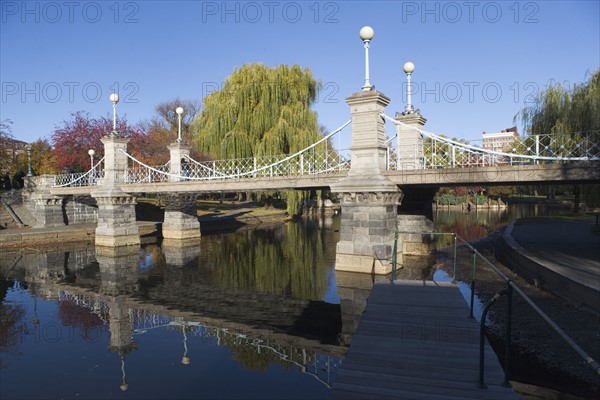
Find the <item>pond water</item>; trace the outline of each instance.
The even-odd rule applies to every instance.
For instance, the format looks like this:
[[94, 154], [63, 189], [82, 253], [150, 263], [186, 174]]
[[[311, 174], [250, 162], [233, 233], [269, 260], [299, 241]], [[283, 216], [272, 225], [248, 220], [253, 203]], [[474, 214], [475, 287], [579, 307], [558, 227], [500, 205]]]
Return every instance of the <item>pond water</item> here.
[[[174, 246], [170, 243], [150, 244], [127, 251], [97, 253], [94, 246], [74, 245], [58, 249], [24, 249], [14, 252], [0, 252], [0, 290], [2, 323], [0, 327], [0, 395], [1, 399], [24, 398], [261, 398], [325, 399], [364, 307], [372, 279], [368, 276], [335, 273], [335, 245], [339, 239], [339, 219], [326, 218], [269, 226], [250, 227], [233, 233], [204, 235], [198, 242], [186, 247]], [[488, 210], [468, 213], [439, 211], [434, 216], [437, 231], [454, 231], [469, 240], [476, 240], [523, 211], [517, 208], [502, 211]], [[402, 270], [399, 278], [420, 279], [430, 273], [431, 265]]]

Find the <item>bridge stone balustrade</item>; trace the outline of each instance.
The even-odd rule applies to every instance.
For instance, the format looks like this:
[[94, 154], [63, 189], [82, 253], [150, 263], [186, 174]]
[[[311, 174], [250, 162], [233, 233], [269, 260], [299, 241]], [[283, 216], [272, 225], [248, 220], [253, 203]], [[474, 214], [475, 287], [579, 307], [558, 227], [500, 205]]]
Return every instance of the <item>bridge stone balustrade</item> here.
[[201, 236], [200, 227], [197, 214], [196, 199], [198, 195], [193, 193], [165, 193], [160, 195], [162, 200], [165, 204], [165, 210], [164, 221], [162, 227], [162, 235], [164, 239], [171, 240], [179, 240], [184, 241], [196, 239]]

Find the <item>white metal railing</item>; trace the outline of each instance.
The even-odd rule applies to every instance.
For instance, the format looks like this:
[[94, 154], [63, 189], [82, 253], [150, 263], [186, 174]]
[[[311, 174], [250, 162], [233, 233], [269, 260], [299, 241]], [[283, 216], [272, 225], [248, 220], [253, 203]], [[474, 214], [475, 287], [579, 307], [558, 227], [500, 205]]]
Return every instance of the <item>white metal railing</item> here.
[[403, 168], [405, 162], [416, 163], [423, 169], [480, 167], [509, 165], [583, 161], [600, 161], [600, 131], [563, 134], [531, 135], [516, 139], [507, 147], [497, 150], [486, 149], [467, 143], [447, 138], [401, 122], [382, 113], [383, 117], [397, 125], [401, 125], [419, 132], [422, 136], [422, 146], [415, 145], [400, 149], [394, 148], [393, 138], [388, 140], [388, 169], [394, 170]]
[[54, 187], [95, 186], [99, 180], [103, 178], [104, 172], [101, 166], [104, 160], [104, 156], [88, 171], [80, 173], [76, 173], [64, 174], [55, 176]]
[[197, 161], [187, 156], [183, 159], [187, 162], [181, 163], [181, 171], [172, 171], [168, 168], [152, 167], [138, 160], [128, 153], [124, 152], [127, 157], [134, 162], [134, 167], [128, 168], [125, 177], [125, 183], [143, 183], [173, 181], [255, 178], [268, 178], [280, 176], [296, 176], [334, 173], [347, 171], [349, 167], [349, 158], [342, 155], [344, 151], [333, 149], [329, 142], [332, 137], [340, 132], [352, 122], [349, 120], [339, 128], [304, 149], [293, 154], [210, 161]]

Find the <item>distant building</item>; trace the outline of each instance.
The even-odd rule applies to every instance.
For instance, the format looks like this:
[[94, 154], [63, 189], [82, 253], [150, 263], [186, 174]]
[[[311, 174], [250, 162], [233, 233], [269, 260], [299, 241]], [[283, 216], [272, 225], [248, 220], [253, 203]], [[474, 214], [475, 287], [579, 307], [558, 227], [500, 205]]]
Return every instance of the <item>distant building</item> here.
[[484, 132], [482, 133], [483, 143], [483, 149], [501, 152], [510, 152], [514, 141], [519, 139], [519, 134], [516, 127], [510, 127], [512, 128], [505, 129], [500, 132], [496, 133], [488, 133]]

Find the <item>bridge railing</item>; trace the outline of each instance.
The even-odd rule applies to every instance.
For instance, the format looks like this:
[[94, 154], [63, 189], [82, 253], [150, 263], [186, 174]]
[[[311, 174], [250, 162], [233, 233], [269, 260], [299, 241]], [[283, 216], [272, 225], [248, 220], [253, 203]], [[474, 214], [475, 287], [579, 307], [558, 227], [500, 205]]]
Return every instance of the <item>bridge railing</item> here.
[[104, 177], [104, 172], [103, 167], [104, 157], [102, 157], [89, 171], [77, 173], [72, 173], [57, 175], [55, 177], [54, 187], [69, 187], [92, 186], [96, 186], [100, 180]]
[[133, 166], [126, 169], [125, 173], [124, 182], [127, 183], [144, 183], [161, 182], [165, 182], [169, 181], [169, 176], [165, 173], [169, 173], [170, 169], [168, 162], [167, 164], [151, 168], [137, 164]]
[[348, 121], [337, 129], [304, 149], [289, 155], [278, 155], [207, 161], [197, 161], [185, 155], [179, 171], [171, 171], [168, 166], [156, 167], [149, 166], [122, 150], [133, 163], [133, 167], [127, 169], [124, 183], [149, 183], [154, 182], [229, 179], [254, 178], [268, 178], [280, 176], [296, 176], [339, 173], [350, 169], [350, 157], [343, 154], [349, 154], [349, 151], [334, 149], [330, 141], [334, 135], [338, 134], [352, 122]]
[[199, 162], [187, 157], [188, 163], [182, 165], [182, 176], [187, 179], [200, 180], [221, 179], [247, 177], [258, 178], [294, 175], [328, 174], [346, 171], [349, 169], [349, 159], [334, 151], [309, 151], [290, 159], [288, 155], [280, 155], [224, 160], [205, 161]]
[[531, 135], [518, 138], [508, 145], [487, 149], [483, 147], [483, 142], [479, 145], [445, 137], [403, 123], [383, 114], [382, 116], [395, 124], [406, 126], [419, 132], [422, 137], [422, 145], [403, 146], [400, 150], [395, 145], [395, 137], [388, 140], [388, 149], [387, 166], [388, 170], [396, 170], [405, 168], [407, 162], [412, 165], [416, 164], [422, 169], [455, 168], [462, 168], [527, 164], [557, 163], [600, 160], [600, 131], [537, 135]]

